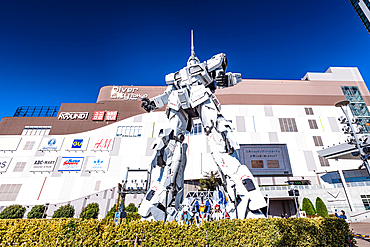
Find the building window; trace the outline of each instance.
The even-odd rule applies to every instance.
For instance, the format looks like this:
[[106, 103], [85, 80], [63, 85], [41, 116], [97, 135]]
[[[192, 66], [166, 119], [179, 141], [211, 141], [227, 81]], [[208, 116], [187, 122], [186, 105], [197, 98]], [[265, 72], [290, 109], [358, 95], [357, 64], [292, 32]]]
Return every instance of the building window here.
[[48, 135], [51, 129], [51, 126], [25, 126], [23, 131], [22, 134], [23, 135]]
[[312, 108], [304, 108], [306, 113], [306, 115], [314, 115], [313, 110]]
[[141, 137], [143, 128], [142, 126], [118, 126], [117, 129], [116, 136], [129, 137]]
[[319, 155], [318, 158], [319, 156], [319, 160], [322, 167], [329, 167], [330, 166], [328, 160], [326, 158], [322, 157]]
[[26, 162], [17, 162], [14, 168], [13, 172], [23, 172], [24, 168], [25, 168]]
[[361, 198], [365, 208], [365, 210], [370, 210], [370, 195], [361, 195]]
[[281, 132], [298, 132], [295, 120], [294, 118], [279, 118], [280, 128], [281, 128]]
[[310, 119], [308, 120], [310, 128], [311, 129], [318, 129], [318, 128], [316, 120], [312, 119]]
[[0, 187], [0, 201], [15, 201], [22, 186], [22, 184], [2, 184]]
[[313, 141], [314, 139], [315, 146], [323, 146], [323, 142], [322, 141], [321, 136], [313, 136]]
[[[190, 135], [201, 135], [202, 133], [202, 124], [200, 123], [195, 123], [190, 133]], [[189, 133], [187, 130], [186, 135], [189, 135]]]
[[32, 150], [34, 146], [35, 142], [36, 141], [27, 141], [23, 149], [24, 150]]

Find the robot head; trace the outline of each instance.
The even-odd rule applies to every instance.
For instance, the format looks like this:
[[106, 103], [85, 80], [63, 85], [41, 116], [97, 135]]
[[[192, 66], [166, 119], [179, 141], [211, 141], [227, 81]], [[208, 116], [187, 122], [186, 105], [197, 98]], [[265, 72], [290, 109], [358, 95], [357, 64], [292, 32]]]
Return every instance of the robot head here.
[[188, 60], [187, 65], [188, 67], [192, 65], [199, 64], [200, 62], [199, 60], [195, 55], [194, 47], [193, 42], [193, 30], [191, 30], [191, 55]]

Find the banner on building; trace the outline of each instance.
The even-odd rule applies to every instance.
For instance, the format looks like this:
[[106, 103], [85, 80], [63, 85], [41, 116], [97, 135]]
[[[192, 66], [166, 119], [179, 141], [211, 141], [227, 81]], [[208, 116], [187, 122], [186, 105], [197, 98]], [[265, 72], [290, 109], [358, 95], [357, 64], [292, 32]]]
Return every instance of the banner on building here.
[[33, 172], [51, 172], [54, 170], [57, 159], [56, 157], [35, 157], [32, 164], [30, 171]]
[[64, 140], [64, 138], [60, 137], [45, 137], [47, 138], [43, 138], [39, 147], [39, 150], [44, 151], [58, 151], [60, 150]]
[[95, 151], [108, 151], [112, 150], [113, 144], [113, 138], [95, 138], [93, 144], [92, 150]]
[[8, 137], [4, 138], [0, 138], [0, 151], [16, 151], [22, 138], [20, 137]]
[[0, 172], [6, 172], [9, 166], [12, 159], [11, 157], [0, 157]]
[[89, 142], [89, 138], [85, 138], [87, 137], [83, 138], [68, 138], [66, 141], [66, 146], [65, 144], [66, 150], [71, 151], [86, 151]]
[[62, 157], [61, 160], [58, 171], [81, 171], [84, 158], [85, 157]]
[[93, 121], [103, 121], [104, 119], [105, 111], [94, 111], [92, 118]]
[[118, 112], [116, 111], [108, 111], [106, 112], [105, 121], [115, 121], [117, 120], [117, 116]]
[[108, 170], [110, 159], [110, 157], [89, 157], [88, 162], [87, 160], [87, 165], [85, 170], [88, 171], [101, 171], [105, 172]]

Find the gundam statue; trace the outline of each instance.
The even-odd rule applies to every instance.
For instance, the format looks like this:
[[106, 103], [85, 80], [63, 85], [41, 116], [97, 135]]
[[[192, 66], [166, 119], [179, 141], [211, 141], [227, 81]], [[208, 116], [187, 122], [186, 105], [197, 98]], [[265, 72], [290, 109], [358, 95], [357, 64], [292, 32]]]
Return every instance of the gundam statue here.
[[233, 204], [233, 208], [228, 210], [230, 217], [239, 219], [261, 217], [261, 209], [266, 207], [266, 202], [259, 189], [251, 173], [247, 167], [240, 164], [236, 152], [240, 147], [232, 132], [231, 123], [224, 118], [221, 113], [221, 106], [214, 93], [217, 88], [223, 88], [233, 86], [241, 81], [241, 75], [237, 73], [226, 72], [227, 64], [226, 54], [221, 53], [202, 63], [195, 55], [193, 43], [193, 33], [191, 33], [191, 55], [187, 62], [187, 66], [177, 72], [166, 75], [165, 79], [168, 86], [164, 93], [150, 99], [146, 98], [143, 99], [142, 107], [148, 112], [162, 108], [167, 104], [166, 113], [169, 123], [168, 128], [160, 130], [159, 136], [153, 143], [151, 148], [154, 150], [150, 170], [157, 169], [159, 175], [146, 194], [138, 210], [143, 219], [150, 219], [166, 221], [175, 219], [183, 200], [184, 188], [184, 172], [186, 164], [186, 154], [187, 144], [183, 142], [186, 131], [191, 131], [194, 119], [200, 119], [211, 150], [211, 154], [221, 174], [223, 185], [228, 198]]

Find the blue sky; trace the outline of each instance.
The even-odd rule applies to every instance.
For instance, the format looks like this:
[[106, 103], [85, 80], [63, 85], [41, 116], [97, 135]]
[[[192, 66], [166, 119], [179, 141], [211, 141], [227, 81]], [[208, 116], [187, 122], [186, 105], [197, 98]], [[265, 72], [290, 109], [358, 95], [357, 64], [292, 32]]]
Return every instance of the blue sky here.
[[18, 106], [38, 106], [59, 105], [63, 103], [95, 103], [101, 87], [108, 85], [165, 85], [164, 76], [185, 66], [190, 53], [190, 30], [194, 29], [196, 55], [202, 61], [207, 59], [220, 52], [226, 53], [229, 61], [228, 71], [241, 72], [244, 79], [300, 79], [308, 72], [325, 72], [329, 66], [353, 66], [358, 67], [365, 81], [370, 84], [370, 36], [348, 0], [304, 1], [291, 0], [281, 1], [272, 0], [258, 1], [156, 1], [138, 0], [134, 1], [108, 0], [104, 1], [86, 0], [41, 1], [35, 0], [1, 0], [0, 5], [0, 76], [1, 94], [0, 118], [13, 115]]

